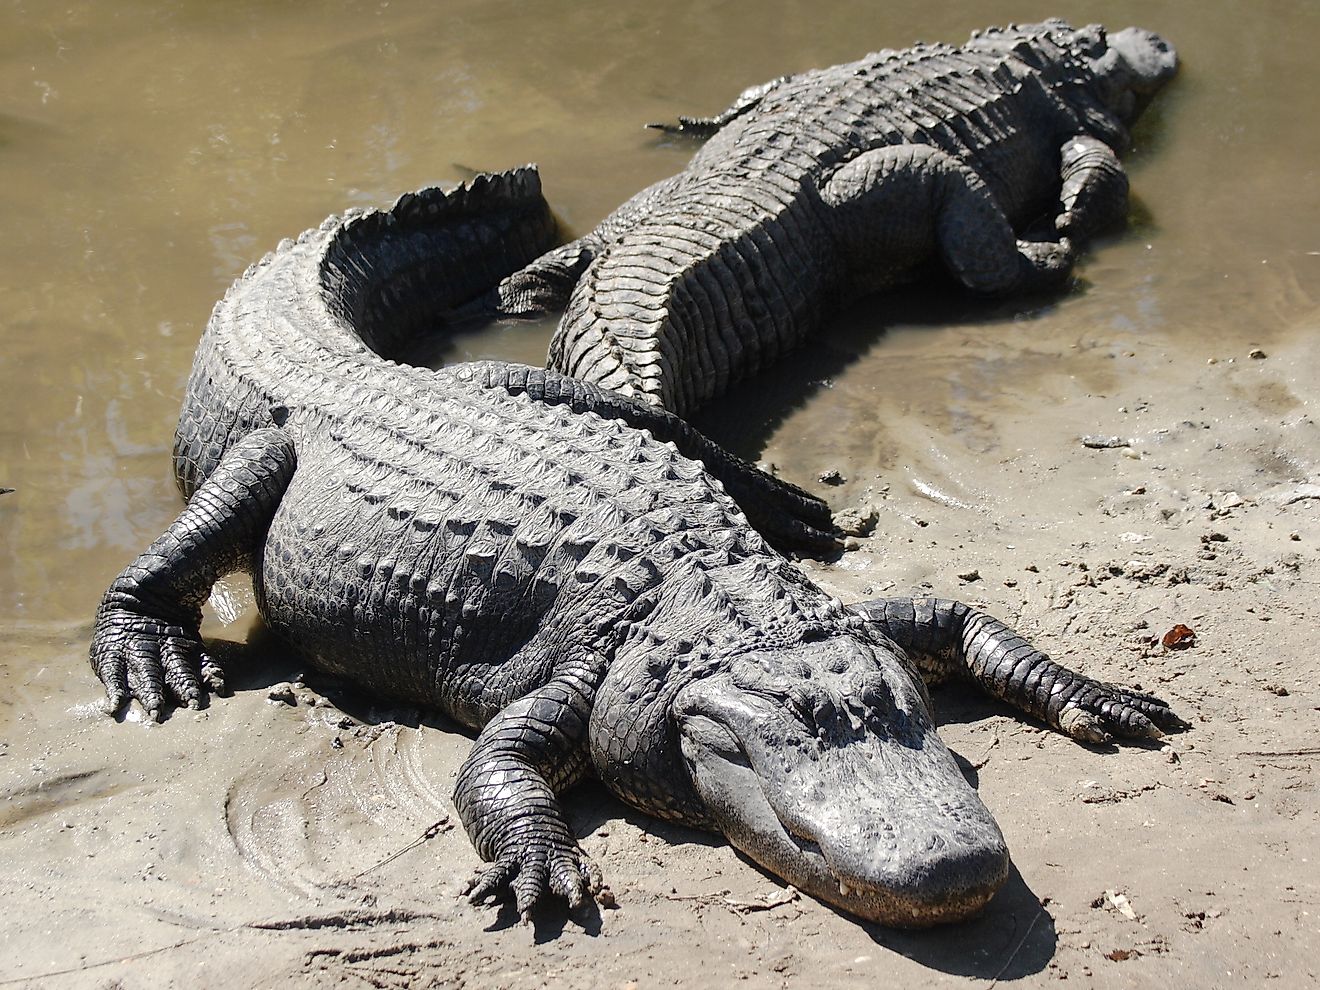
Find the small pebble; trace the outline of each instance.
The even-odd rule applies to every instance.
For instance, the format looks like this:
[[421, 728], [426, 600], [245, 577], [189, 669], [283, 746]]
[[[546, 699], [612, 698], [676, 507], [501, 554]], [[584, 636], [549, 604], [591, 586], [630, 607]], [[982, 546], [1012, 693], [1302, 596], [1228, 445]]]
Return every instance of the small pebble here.
[[1107, 449], [1129, 447], [1131, 442], [1119, 436], [1086, 435], [1080, 438], [1081, 443], [1088, 448], [1097, 449]]
[[845, 509], [835, 514], [834, 519], [836, 524], [842, 532], [849, 536], [860, 537], [869, 536], [874, 530], [878, 521], [879, 515], [877, 510], [873, 504], [868, 503], [860, 507]]
[[832, 469], [822, 472], [819, 476], [819, 482], [833, 486], [842, 485], [846, 479], [844, 475], [837, 469]]
[[1248, 352], [1248, 357], [1254, 359], [1264, 359], [1268, 356], [1262, 349], [1254, 348]]

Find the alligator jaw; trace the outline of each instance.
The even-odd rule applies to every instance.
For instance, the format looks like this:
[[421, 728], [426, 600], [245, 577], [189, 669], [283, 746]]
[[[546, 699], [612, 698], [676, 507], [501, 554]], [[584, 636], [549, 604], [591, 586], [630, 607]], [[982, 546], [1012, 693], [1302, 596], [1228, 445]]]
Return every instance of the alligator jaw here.
[[697, 793], [730, 842], [756, 862], [809, 894], [863, 918], [896, 927], [921, 927], [966, 919], [980, 910], [1006, 879], [1009, 855], [998, 827], [930, 725], [920, 735], [920, 746], [865, 732], [838, 746], [827, 743], [812, 753], [812, 739], [796, 746], [793, 726], [785, 724], [785, 709], [741, 690], [728, 679], [718, 676], [690, 684], [676, 698], [675, 711], [682, 750]]

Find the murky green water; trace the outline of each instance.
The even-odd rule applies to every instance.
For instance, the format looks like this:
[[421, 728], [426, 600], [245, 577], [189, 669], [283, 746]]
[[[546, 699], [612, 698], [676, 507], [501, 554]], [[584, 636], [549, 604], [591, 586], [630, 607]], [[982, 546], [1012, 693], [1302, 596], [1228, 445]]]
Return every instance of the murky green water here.
[[[644, 121], [718, 111], [746, 84], [923, 38], [958, 40], [985, 23], [1058, 14], [1084, 20], [1097, 12], [1086, 5], [708, 3], [390, 3], [6, 4], [0, 12], [0, 318], [0, 485], [16, 490], [0, 497], [0, 620], [8, 647], [0, 661], [0, 731], [31, 707], [91, 698], [97, 691], [83, 660], [89, 620], [107, 580], [165, 526], [178, 507], [168, 468], [170, 435], [193, 348], [212, 303], [241, 269], [278, 241], [349, 205], [378, 205], [417, 185], [463, 179], [472, 170], [539, 161], [547, 193], [570, 231], [584, 229], [641, 186], [681, 167], [693, 146], [643, 130]], [[978, 422], [992, 419], [999, 396], [1030, 391], [1043, 373], [1059, 373], [1069, 345], [1096, 333], [1177, 351], [1191, 361], [1269, 341], [1314, 308], [1320, 286], [1314, 93], [1320, 91], [1320, 7], [1278, 1], [1246, 17], [1234, 3], [1107, 3], [1108, 24], [1138, 23], [1164, 33], [1183, 55], [1184, 71], [1143, 121], [1129, 165], [1137, 204], [1131, 228], [1095, 246], [1081, 268], [1079, 288], [1063, 298], [990, 305], [915, 292], [871, 301], [843, 317], [821, 346], [705, 418], [713, 433], [803, 479], [836, 462], [882, 473], [903, 462], [904, 437], [883, 426], [899, 410], [946, 432], [954, 449], [976, 452]], [[458, 340], [452, 354], [540, 361], [549, 326], [531, 324]]]

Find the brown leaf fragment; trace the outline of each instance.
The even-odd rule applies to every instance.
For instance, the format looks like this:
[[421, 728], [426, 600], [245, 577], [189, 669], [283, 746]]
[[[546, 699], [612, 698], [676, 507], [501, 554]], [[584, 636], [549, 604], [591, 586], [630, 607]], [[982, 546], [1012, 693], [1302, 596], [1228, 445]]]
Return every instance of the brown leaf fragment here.
[[1161, 641], [1164, 647], [1170, 649], [1183, 649], [1193, 645], [1196, 635], [1195, 631], [1189, 626], [1179, 623], [1174, 626], [1163, 636]]
[[1105, 958], [1115, 961], [1125, 961], [1140, 956], [1141, 953], [1135, 949], [1116, 949], [1104, 954]]

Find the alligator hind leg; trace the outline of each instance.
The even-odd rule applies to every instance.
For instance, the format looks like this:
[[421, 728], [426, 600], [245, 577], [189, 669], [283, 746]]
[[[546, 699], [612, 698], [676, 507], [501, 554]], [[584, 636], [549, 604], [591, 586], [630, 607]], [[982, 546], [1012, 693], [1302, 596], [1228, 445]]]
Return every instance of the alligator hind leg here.
[[204, 688], [224, 690], [219, 670], [206, 654], [200, 636], [201, 608], [217, 578], [249, 566], [253, 552], [263, 537], [297, 464], [292, 440], [283, 430], [267, 429], [252, 433], [234, 445], [165, 533], [117, 577], [104, 596], [98, 612], [90, 652], [91, 665], [106, 688], [106, 709], [113, 715], [134, 697], [151, 717], [158, 720], [167, 703], [200, 707]]
[[683, 456], [703, 462], [708, 473], [719, 481], [759, 532], [781, 552], [827, 559], [841, 550], [840, 533], [825, 502], [790, 483], [767, 474], [713, 442], [676, 415], [645, 402], [556, 372], [513, 364], [483, 363], [485, 387], [502, 388], [512, 395], [521, 394], [550, 405], [567, 405], [576, 413], [594, 413], [606, 419], [620, 420], [635, 429], [649, 431], [656, 440], [672, 443]]
[[530, 317], [563, 308], [582, 274], [594, 258], [600, 245], [589, 235], [553, 249], [518, 271], [506, 276], [491, 294], [478, 302], [476, 307], [504, 317]]
[[1154, 738], [1187, 726], [1157, 697], [1093, 680], [1058, 664], [995, 618], [954, 600], [926, 599], [882, 599], [851, 606], [905, 650], [931, 683], [959, 674], [969, 677], [986, 692], [1074, 738], [1091, 743], [1108, 742], [1113, 737]]
[[[476, 902], [505, 888], [512, 889], [519, 914], [526, 920], [535, 904], [549, 891], [564, 898], [574, 909], [599, 890], [602, 876], [574, 839], [556, 795], [583, 778], [589, 765], [587, 736], [592, 700], [604, 671], [604, 663], [584, 662], [560, 665], [550, 681], [504, 708], [484, 728], [459, 772], [453, 802], [478, 853], [492, 864], [477, 880], [468, 896]], [[518, 664], [518, 656], [506, 662]]]
[[834, 209], [843, 245], [860, 280], [878, 287], [894, 282], [902, 272], [867, 272], [867, 258], [918, 258], [935, 250], [952, 273], [967, 287], [978, 292], [1001, 293], [1045, 288], [1063, 281], [1071, 270], [1074, 259], [1072, 242], [1065, 236], [1054, 242], [1020, 241], [992, 193], [980, 176], [954, 157], [933, 146], [906, 144], [874, 149], [861, 154], [837, 170], [822, 187], [821, 196]]

